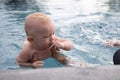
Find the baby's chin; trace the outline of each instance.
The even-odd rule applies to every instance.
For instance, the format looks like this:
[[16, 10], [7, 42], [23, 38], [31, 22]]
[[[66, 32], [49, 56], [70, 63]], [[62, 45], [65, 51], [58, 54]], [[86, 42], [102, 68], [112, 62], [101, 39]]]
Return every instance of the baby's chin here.
[[49, 46], [44, 46], [39, 49], [43, 50], [49, 49]]

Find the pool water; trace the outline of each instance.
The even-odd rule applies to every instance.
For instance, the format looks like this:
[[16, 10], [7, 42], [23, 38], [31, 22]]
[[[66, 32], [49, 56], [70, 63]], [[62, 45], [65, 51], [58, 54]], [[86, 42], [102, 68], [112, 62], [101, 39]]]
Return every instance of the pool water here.
[[[120, 10], [120, 0], [69, 0], [11, 0], [0, 0], [0, 68], [1, 70], [12, 69], [19, 69], [19, 66], [15, 64], [15, 60], [17, 55], [18, 55], [21, 50], [23, 46], [23, 41], [25, 40], [26, 36], [24, 30], [24, 25], [25, 17], [29, 14], [35, 12], [41, 12], [49, 15], [56, 23], [56, 35], [60, 37], [66, 38], [70, 40], [74, 43], [74, 48], [70, 51], [62, 51], [62, 53], [74, 59], [87, 62], [87, 63], [103, 65], [113, 65], [112, 59], [113, 55], [113, 53], [119, 48], [107, 47], [101, 42], [107, 39], [117, 38], [120, 39]], [[59, 67], [64, 66], [60, 64], [55, 60], [51, 58], [46, 60], [45, 61], [45, 67]]]

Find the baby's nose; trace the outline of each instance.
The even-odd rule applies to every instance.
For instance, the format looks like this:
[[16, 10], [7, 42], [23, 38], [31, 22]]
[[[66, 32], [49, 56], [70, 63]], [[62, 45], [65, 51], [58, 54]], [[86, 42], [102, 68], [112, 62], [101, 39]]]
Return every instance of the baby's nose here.
[[53, 35], [51, 35], [50, 39], [50, 43], [53, 43], [54, 42], [53, 37]]
[[48, 43], [49, 47], [53, 44], [54, 41], [51, 37], [49, 40], [49, 45]]
[[52, 34], [49, 38], [49, 44], [53, 43], [53, 39]]

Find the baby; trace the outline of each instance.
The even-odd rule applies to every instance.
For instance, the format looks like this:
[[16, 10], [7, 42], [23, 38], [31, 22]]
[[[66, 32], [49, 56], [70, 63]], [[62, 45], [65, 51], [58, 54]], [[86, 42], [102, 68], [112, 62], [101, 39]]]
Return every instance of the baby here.
[[17, 63], [21, 66], [28, 66], [36, 68], [42, 67], [44, 64], [42, 60], [46, 59], [50, 57], [54, 58], [60, 62], [62, 64], [66, 64], [67, 61], [67, 57], [65, 56], [61, 56], [60, 49], [66, 50], [67, 51], [71, 50], [73, 46], [72, 42], [66, 39], [58, 38], [60, 37], [55, 36], [55, 25], [53, 21], [46, 15], [41, 13], [33, 13], [31, 14], [26, 17], [25, 24], [25, 30], [27, 37], [27, 43], [24, 47], [20, 53], [17, 58]]

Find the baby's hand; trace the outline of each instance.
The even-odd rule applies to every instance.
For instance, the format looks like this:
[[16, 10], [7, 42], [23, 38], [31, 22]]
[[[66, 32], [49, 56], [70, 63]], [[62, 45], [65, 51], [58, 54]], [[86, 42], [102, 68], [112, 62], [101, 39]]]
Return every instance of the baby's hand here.
[[63, 49], [64, 48], [64, 44], [62, 42], [58, 41], [54, 42], [50, 47], [50, 49], [53, 48], [56, 50]]
[[44, 62], [42, 61], [36, 61], [32, 63], [32, 67], [37, 68], [43, 67]]

